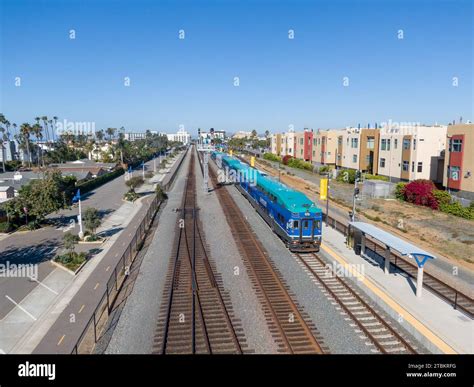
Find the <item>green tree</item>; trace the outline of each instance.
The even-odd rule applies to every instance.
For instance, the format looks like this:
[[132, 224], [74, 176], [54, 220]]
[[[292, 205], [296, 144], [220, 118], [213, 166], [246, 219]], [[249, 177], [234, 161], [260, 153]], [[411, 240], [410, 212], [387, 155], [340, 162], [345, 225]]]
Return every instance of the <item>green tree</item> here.
[[70, 232], [66, 232], [63, 237], [63, 245], [66, 250], [68, 250], [68, 253], [71, 259], [73, 258], [75, 246], [78, 242], [80, 238], [76, 235], [75, 235]]
[[95, 235], [97, 228], [100, 226], [101, 222], [99, 213], [97, 209], [92, 207], [88, 207], [84, 213], [83, 219], [84, 221], [84, 225], [87, 231], [88, 231], [92, 234], [90, 235]]

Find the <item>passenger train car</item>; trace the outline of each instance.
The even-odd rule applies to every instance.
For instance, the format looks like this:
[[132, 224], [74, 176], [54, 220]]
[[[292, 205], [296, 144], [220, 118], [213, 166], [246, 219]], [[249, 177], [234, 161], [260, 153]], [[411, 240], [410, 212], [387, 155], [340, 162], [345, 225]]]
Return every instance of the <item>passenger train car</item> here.
[[224, 175], [228, 177], [226, 181], [231, 181], [251, 203], [279, 237], [285, 242], [291, 251], [302, 252], [319, 251], [321, 241], [322, 211], [302, 193], [291, 188], [232, 157], [219, 152], [212, 152], [211, 157], [221, 169], [225, 170]]

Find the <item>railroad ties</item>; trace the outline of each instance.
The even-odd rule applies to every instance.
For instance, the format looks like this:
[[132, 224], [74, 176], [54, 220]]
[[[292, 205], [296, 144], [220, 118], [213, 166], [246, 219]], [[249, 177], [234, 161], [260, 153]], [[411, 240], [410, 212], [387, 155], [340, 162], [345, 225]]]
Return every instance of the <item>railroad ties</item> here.
[[[272, 335], [279, 348], [279, 353], [302, 354], [318, 354], [330, 352], [322, 344], [322, 339], [307, 315], [301, 312], [298, 304], [294, 302], [287, 286], [271, 261], [267, 258], [267, 254], [260, 242], [255, 236], [250, 226], [230, 194], [225, 188], [215, 189], [236, 243], [243, 259], [258, 299], [262, 306], [266, 320]], [[215, 172], [211, 168], [209, 173], [215, 187], [217, 187], [217, 180]]]
[[198, 216], [198, 209], [196, 205], [196, 189], [194, 159], [194, 152], [192, 152], [181, 211], [181, 220], [176, 233], [173, 255], [174, 259], [170, 263], [165, 287], [164, 302], [161, 308], [153, 348], [153, 353], [166, 354], [240, 354], [245, 343], [239, 324], [232, 321], [232, 312], [228, 295], [220, 288], [221, 280], [215, 275], [213, 267], [209, 262]]
[[310, 273], [324, 288], [330, 297], [339, 304], [343, 311], [357, 326], [375, 347], [374, 352], [389, 354], [416, 354], [417, 350], [391, 326], [387, 319], [379, 315], [344, 279], [339, 276], [316, 254], [303, 254], [295, 253], [293, 254]]

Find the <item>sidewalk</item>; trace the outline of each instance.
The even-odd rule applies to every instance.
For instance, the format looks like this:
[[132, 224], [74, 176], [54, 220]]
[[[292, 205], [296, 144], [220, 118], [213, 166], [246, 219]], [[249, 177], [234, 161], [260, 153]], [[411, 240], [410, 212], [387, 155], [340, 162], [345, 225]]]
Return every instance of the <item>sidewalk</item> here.
[[474, 353], [474, 321], [435, 295], [425, 288], [421, 298], [417, 298], [415, 294], [416, 283], [404, 273], [395, 272], [392, 265], [390, 275], [385, 275], [383, 269], [374, 258], [357, 256], [352, 249], [346, 247], [344, 236], [331, 228], [323, 227], [323, 244], [321, 250], [321, 255], [331, 262], [337, 262], [347, 268], [349, 273], [355, 274], [354, 266], [349, 266], [355, 264], [364, 269], [362, 279], [358, 280], [355, 276], [351, 279], [373, 300], [396, 319], [428, 348], [435, 353]]

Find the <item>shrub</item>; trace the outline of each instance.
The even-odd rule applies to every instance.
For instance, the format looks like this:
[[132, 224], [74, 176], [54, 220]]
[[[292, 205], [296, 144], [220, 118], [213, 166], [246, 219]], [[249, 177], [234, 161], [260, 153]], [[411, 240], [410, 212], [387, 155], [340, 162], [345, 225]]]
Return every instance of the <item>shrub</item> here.
[[450, 204], [452, 202], [452, 198], [448, 191], [441, 190], [434, 190], [433, 194], [439, 206], [444, 205]]
[[161, 201], [167, 199], [167, 195], [164, 191], [162, 187], [159, 185], [157, 185], [156, 188], [156, 195], [158, 199], [159, 200]]
[[288, 166], [295, 168], [302, 169], [306, 170], [311, 171], [313, 170], [313, 166], [311, 163], [298, 159], [294, 158], [290, 158], [288, 161]]
[[282, 163], [285, 165], [289, 165], [289, 161], [293, 158], [292, 157], [291, 155], [285, 155], [282, 159]]
[[329, 166], [321, 166], [318, 170], [318, 172], [320, 175], [324, 174], [328, 174], [326, 173], [331, 172], [332, 168]]
[[396, 184], [395, 191], [395, 197], [400, 200], [404, 201], [405, 199], [405, 188], [407, 184], [408, 183], [400, 182]]
[[281, 157], [278, 156], [274, 154], [270, 153], [265, 153], [263, 156], [264, 159], [277, 162], [281, 162]]
[[83, 214], [84, 225], [87, 231], [89, 231], [93, 236], [95, 233], [97, 228], [100, 226], [101, 222], [99, 213], [97, 209], [92, 207], [90, 207], [85, 210], [84, 216]]
[[356, 170], [350, 169], [344, 169], [340, 171], [339, 172], [336, 179], [336, 180], [340, 182], [346, 182], [344, 183], [354, 184], [356, 175]]
[[10, 222], [1, 222], [0, 225], [0, 233], [6, 233], [10, 232], [13, 228]]
[[78, 253], [74, 252], [56, 256], [55, 261], [60, 263], [69, 269], [73, 271], [77, 270], [82, 263], [86, 260], [87, 256], [84, 252]]
[[438, 203], [433, 193], [435, 187], [432, 181], [428, 180], [419, 179], [411, 182], [406, 185], [404, 191], [405, 201], [418, 205], [429, 207], [433, 209], [438, 209], [439, 207]]
[[135, 200], [139, 198], [139, 196], [134, 190], [130, 190], [124, 195], [124, 199], [128, 201], [134, 202]]
[[441, 203], [439, 207], [439, 209], [443, 212], [451, 214], [455, 216], [461, 217], [467, 219], [473, 220], [474, 218], [474, 206], [464, 207], [457, 201], [450, 203]]
[[132, 190], [133, 190], [143, 184], [144, 182], [143, 178], [140, 176], [135, 176], [127, 180], [125, 184]]
[[370, 180], [388, 181], [389, 181], [389, 177], [385, 176], [369, 174], [365, 174], [364, 177], [365, 179]]

